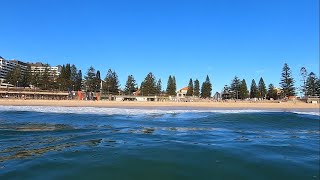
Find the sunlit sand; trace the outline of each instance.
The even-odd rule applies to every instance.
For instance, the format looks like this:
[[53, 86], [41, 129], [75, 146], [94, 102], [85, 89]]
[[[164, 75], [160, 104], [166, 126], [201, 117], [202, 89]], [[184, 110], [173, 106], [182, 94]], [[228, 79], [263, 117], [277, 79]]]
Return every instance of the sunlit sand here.
[[247, 108], [254, 109], [265, 108], [270, 109], [274, 108], [279, 109], [300, 109], [319, 108], [319, 104], [312, 104], [300, 102], [299, 101], [295, 102], [244, 102], [238, 101], [240, 102], [147, 102], [123, 101], [119, 102], [115, 101], [88, 101], [66, 100], [24, 100], [0, 99], [0, 105], [30, 106], [51, 106], [74, 107], [183, 107], [206, 108]]

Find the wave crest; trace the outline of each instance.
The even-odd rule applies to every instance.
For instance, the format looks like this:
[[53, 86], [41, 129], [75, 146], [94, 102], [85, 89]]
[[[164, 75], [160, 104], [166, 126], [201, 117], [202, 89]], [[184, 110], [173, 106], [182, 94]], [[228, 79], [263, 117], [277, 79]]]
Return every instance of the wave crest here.
[[[221, 113], [225, 114], [244, 113], [256, 113], [279, 112], [283, 112], [285, 111], [265, 110], [243, 109], [168, 109], [170, 108], [165, 109], [131, 108], [117, 108], [95, 107], [67, 107], [45, 106], [0, 106], [0, 111], [23, 111], [34, 112], [51, 113], [74, 114], [90, 114], [113, 115], [159, 115], [170, 114], [175, 115], [173, 114], [196, 113]], [[292, 111], [292, 113], [309, 115], [320, 116], [320, 113], [315, 111]]]

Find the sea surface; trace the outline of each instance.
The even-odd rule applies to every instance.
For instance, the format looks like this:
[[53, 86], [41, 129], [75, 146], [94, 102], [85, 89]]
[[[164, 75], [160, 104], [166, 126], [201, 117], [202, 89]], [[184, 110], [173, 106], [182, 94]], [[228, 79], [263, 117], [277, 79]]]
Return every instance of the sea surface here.
[[0, 106], [0, 180], [13, 179], [102, 179], [122, 180], [131, 179], [148, 180], [193, 179], [197, 180], [206, 179], [304, 179], [319, 179], [320, 144], [319, 111], [315, 110], [305, 112], [273, 110], [218, 109], [214, 110], [205, 109], [177, 108], [105, 108], [83, 107], [58, 107]]

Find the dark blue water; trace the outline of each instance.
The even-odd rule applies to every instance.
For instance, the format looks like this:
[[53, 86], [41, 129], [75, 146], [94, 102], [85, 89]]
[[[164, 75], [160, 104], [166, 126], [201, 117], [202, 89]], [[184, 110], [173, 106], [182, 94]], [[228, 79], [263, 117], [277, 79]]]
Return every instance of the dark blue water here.
[[23, 107], [0, 107], [0, 179], [160, 179], [288, 179], [319, 179], [320, 144], [319, 115], [301, 114], [289, 112], [247, 111], [235, 110], [174, 110], [86, 108]]

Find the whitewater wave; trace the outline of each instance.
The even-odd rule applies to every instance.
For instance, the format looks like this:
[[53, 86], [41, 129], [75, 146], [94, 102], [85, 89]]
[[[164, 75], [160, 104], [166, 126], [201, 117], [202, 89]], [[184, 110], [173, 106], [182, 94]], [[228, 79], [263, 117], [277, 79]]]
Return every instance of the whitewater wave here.
[[305, 112], [301, 111], [293, 111], [295, 112], [291, 112], [296, 114], [307, 115], [320, 116], [320, 111], [316, 112], [316, 111]]
[[[174, 115], [179, 115], [189, 113], [221, 113], [225, 114], [246, 113], [258, 113], [277, 112], [281, 112], [283, 111], [269, 110], [265, 110], [243, 109], [168, 109], [170, 108], [164, 109], [156, 109], [120, 108], [116, 108], [94, 107], [67, 107], [45, 106], [0, 106], [0, 111], [25, 111], [32, 112], [51, 113], [74, 114], [89, 114], [112, 115], [151, 115], [153, 116], [169, 114]], [[292, 111], [292, 113], [301, 114], [320, 116], [320, 113], [315, 111]]]

